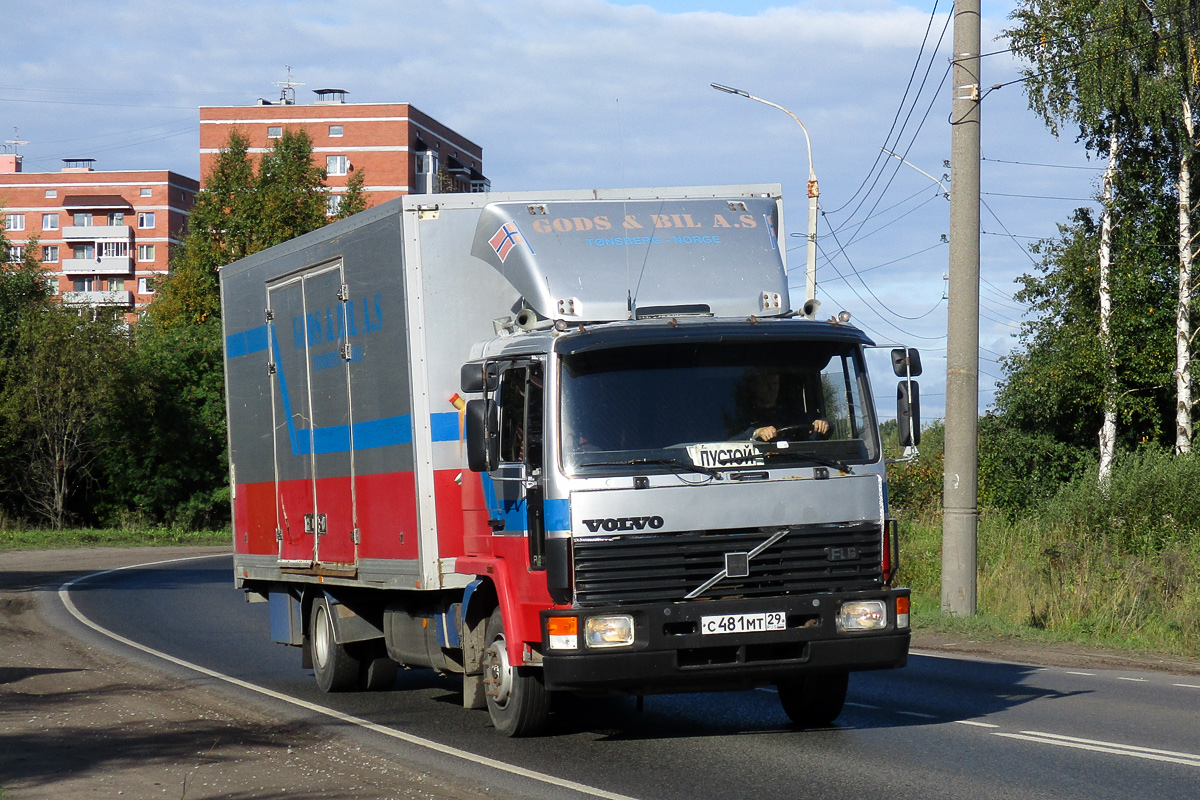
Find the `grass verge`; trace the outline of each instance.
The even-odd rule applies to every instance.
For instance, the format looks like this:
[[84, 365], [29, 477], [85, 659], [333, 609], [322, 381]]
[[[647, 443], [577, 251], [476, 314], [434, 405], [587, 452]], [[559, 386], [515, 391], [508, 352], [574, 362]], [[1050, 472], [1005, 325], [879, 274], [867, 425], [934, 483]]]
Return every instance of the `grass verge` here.
[[182, 545], [231, 545], [231, 534], [228, 530], [216, 531], [188, 531], [163, 528], [146, 528], [142, 529], [69, 529], [60, 531], [40, 529], [14, 530], [0, 530], [0, 551], [58, 549], [92, 547], [173, 546]]
[[1012, 521], [999, 514], [980, 517], [978, 530], [979, 566], [976, 618], [956, 618], [940, 612], [940, 560], [942, 529], [940, 519], [911, 519], [902, 526], [900, 581], [913, 590], [913, 627], [984, 638], [1008, 637], [1034, 641], [1084, 644], [1194, 658], [1200, 656], [1200, 543], [1196, 540], [1167, 542], [1157, 551], [1132, 552], [1120, 538], [1094, 529], [1082, 537], [1074, 529], [1037, 516]]

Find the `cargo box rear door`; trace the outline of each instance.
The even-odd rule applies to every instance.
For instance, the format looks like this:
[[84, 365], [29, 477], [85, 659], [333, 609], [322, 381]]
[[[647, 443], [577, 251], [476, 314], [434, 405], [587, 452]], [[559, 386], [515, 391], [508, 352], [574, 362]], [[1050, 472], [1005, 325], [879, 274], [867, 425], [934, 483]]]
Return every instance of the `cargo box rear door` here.
[[356, 562], [356, 532], [352, 426], [349, 391], [346, 296], [341, 261], [320, 265], [267, 287], [274, 369], [276, 495], [281, 529], [279, 562], [293, 567], [310, 566], [315, 562], [331, 566], [352, 567]]

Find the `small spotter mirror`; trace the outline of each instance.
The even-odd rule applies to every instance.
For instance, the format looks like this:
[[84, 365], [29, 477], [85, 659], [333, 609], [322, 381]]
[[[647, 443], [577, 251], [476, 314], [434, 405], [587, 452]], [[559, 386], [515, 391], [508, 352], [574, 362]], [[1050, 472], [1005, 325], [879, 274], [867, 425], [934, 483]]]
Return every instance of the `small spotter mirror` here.
[[460, 390], [465, 393], [476, 393], [494, 390], [498, 384], [498, 379], [494, 365], [486, 362], [469, 362], [461, 366], [460, 377]]
[[894, 373], [897, 377], [917, 377], [921, 375], [922, 369], [919, 353], [916, 349], [904, 347], [891, 350], [891, 360]]

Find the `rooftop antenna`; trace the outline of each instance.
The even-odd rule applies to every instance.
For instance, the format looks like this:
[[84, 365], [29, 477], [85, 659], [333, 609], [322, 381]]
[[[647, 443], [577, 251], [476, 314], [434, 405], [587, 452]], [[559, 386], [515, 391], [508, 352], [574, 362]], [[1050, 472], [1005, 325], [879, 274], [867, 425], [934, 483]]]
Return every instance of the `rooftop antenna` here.
[[5, 152], [10, 152], [17, 155], [17, 147], [28, 145], [29, 141], [21, 140], [19, 138], [19, 134], [18, 129], [15, 125], [13, 128], [14, 134], [14, 138], [10, 140], [6, 140], [3, 144]]
[[295, 87], [303, 86], [303, 83], [292, 80], [292, 69], [289, 65], [285, 65], [288, 76], [286, 81], [279, 81], [273, 82], [273, 85], [281, 87], [279, 103], [283, 105], [294, 105], [296, 101]]

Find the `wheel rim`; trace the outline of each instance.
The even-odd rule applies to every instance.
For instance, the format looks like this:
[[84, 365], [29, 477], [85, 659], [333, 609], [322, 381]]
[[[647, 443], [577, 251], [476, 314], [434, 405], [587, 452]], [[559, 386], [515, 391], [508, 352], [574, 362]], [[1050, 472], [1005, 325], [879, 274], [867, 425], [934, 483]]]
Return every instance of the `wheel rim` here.
[[497, 705], [503, 707], [511, 696], [512, 686], [512, 670], [508, 658], [506, 643], [504, 638], [501, 634], [494, 639], [485, 654], [484, 673], [484, 684], [486, 696]]
[[314, 642], [313, 657], [318, 667], [324, 668], [327, 662], [331, 646], [331, 633], [325, 609], [322, 605], [317, 611], [313, 635]]

